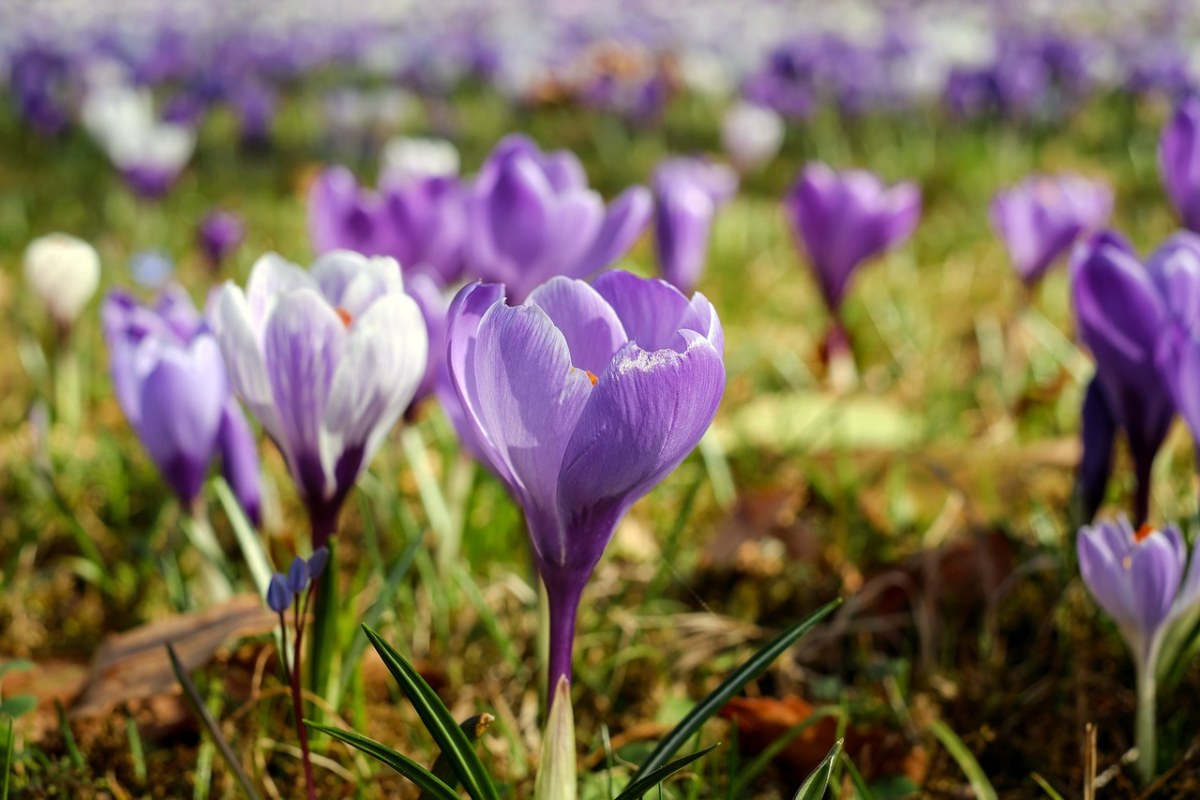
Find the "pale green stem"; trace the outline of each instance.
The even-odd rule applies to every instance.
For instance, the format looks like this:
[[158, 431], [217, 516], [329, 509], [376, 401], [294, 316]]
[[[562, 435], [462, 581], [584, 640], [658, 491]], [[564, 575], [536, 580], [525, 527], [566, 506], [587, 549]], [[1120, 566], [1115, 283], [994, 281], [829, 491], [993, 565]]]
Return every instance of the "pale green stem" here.
[[1138, 752], [1137, 768], [1143, 783], [1148, 784], [1153, 778], [1156, 772], [1156, 680], [1153, 657], [1144, 664], [1139, 663], [1137, 671], [1137, 701], [1135, 739]]
[[222, 602], [232, 596], [231, 585], [220, 566], [224, 561], [224, 556], [207, 515], [206, 509], [202, 503], [198, 503], [195, 509], [183, 515], [181, 522], [185, 535], [201, 555], [200, 574], [205, 584], [210, 602]]
[[716, 501], [721, 507], [726, 508], [730, 507], [736, 499], [736, 489], [725, 451], [715, 432], [710, 429], [701, 439], [698, 448], [703, 460]]
[[540, 577], [537, 581], [538, 591], [538, 625], [536, 645], [537, 653], [539, 692], [539, 697], [548, 697], [550, 658], [550, 618], [549, 597], [545, 586]]
[[77, 432], [82, 418], [82, 380], [78, 360], [73, 343], [68, 335], [61, 335], [59, 340], [55, 356], [54, 388], [55, 392], [55, 409], [58, 420], [72, 433]]

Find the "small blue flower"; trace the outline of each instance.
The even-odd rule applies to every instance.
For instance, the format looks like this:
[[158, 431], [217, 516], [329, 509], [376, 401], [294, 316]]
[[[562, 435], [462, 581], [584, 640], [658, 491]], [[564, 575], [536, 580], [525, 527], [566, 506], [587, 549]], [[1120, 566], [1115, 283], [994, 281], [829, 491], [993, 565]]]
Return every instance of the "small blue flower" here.
[[287, 583], [292, 594], [299, 595], [307, 589], [310, 578], [310, 565], [303, 557], [296, 556], [290, 566], [287, 575]]
[[292, 604], [293, 594], [287, 579], [282, 573], [274, 573], [268, 586], [266, 599], [268, 607], [277, 613], [283, 614]]

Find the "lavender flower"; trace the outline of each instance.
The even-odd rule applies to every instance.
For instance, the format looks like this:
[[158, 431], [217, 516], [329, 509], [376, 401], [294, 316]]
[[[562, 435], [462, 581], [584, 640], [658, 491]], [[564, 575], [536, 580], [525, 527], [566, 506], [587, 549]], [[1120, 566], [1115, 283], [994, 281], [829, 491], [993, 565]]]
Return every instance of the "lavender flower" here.
[[568, 150], [545, 154], [525, 136], [510, 135], [496, 146], [477, 178], [468, 201], [468, 233], [466, 247], [468, 270], [485, 280], [504, 283], [512, 301], [521, 302], [538, 286], [556, 275], [587, 277], [610, 265], [628, 250], [649, 220], [652, 205], [648, 191], [642, 187], [630, 187], [606, 209], [599, 195], [588, 187], [580, 161]]
[[[1132, 453], [1138, 485], [1134, 507], [1134, 521], [1140, 525], [1148, 514], [1151, 467], [1175, 413], [1166, 385], [1156, 370], [1157, 347], [1168, 320], [1167, 308], [1153, 274], [1144, 268], [1128, 244], [1113, 232], [1094, 235], [1077, 249], [1070, 267], [1073, 302], [1081, 341], [1090, 349], [1096, 362], [1096, 377], [1111, 420], [1125, 433]], [[1103, 483], [1083, 488], [1086, 495], [1103, 497]], [[1101, 470], [1087, 464], [1082, 476], [1097, 481]]]
[[1149, 781], [1155, 773], [1155, 716], [1157, 664], [1165, 635], [1171, 624], [1200, 603], [1200, 560], [1192, 556], [1190, 566], [1188, 549], [1177, 527], [1169, 525], [1160, 530], [1144, 525], [1135, 531], [1125, 518], [1115, 523], [1109, 522], [1081, 529], [1077, 541], [1080, 570], [1085, 584], [1095, 600], [1116, 623], [1134, 658], [1138, 685], [1138, 719], [1137, 724], [1138, 766], [1144, 780]]
[[904, 241], [915, 228], [920, 216], [920, 191], [913, 183], [901, 183], [889, 189], [873, 173], [856, 170], [838, 173], [821, 163], [813, 163], [806, 168], [783, 202], [797, 240], [806, 252], [823, 297], [831, 312], [837, 315], [852, 277], [861, 264]]
[[279, 614], [283, 614], [291, 607], [293, 600], [293, 592], [289, 585], [287, 577], [280, 573], [274, 573], [269, 581], [267, 590], [266, 601], [269, 608]]
[[255, 441], [241, 410], [230, 393], [226, 371], [218, 345], [182, 288], [168, 285], [153, 307], [143, 306], [125, 292], [113, 291], [104, 301], [102, 317], [116, 396], [125, 414], [170, 487], [189, 511], [196, 503], [213, 458], [220, 455], [224, 473], [248, 517], [258, 524], [261, 500], [260, 475]]
[[419, 308], [405, 292], [399, 266], [391, 258], [371, 258], [338, 250], [319, 258], [309, 272], [271, 253], [255, 263], [246, 291], [228, 282], [217, 299], [212, 321], [229, 369], [230, 383], [280, 448], [309, 510], [315, 548], [324, 545], [333, 534], [342, 502], [413, 395], [426, 365], [427, 339]]
[[550, 600], [550, 687], [570, 673], [575, 618], [582, 591], [618, 523], [631, 506], [674, 469], [695, 446], [713, 418], [724, 387], [723, 333], [713, 306], [699, 293], [690, 302], [673, 285], [612, 271], [599, 277], [593, 285], [559, 276], [534, 290], [522, 306], [507, 306], [502, 285], [474, 284], [462, 289], [451, 308], [448, 354], [451, 379], [461, 405], [461, 431], [524, 509], [535, 560]]
[[1070, 247], [1083, 233], [1098, 230], [1106, 225], [1111, 214], [1113, 197], [1111, 189], [1102, 183], [1071, 174], [1055, 176], [1033, 176], [1012, 188], [998, 193], [992, 202], [990, 216], [993, 227], [1004, 240], [1014, 267], [1026, 285], [1034, 285], [1056, 260], [1069, 251]]
[[1191, 230], [1200, 232], [1200, 99], [1192, 97], [1180, 103], [1162, 133], [1159, 148], [1159, 164], [1161, 176], [1172, 204], [1185, 226]]
[[666, 160], [656, 169], [652, 182], [655, 199], [655, 246], [663, 277], [684, 292], [692, 292], [705, 265], [710, 230], [717, 208], [729, 200], [737, 190], [737, 175], [727, 167], [697, 159], [675, 158]]
[[308, 212], [309, 230], [314, 249], [320, 254], [341, 248], [369, 255], [394, 257], [407, 273], [426, 272], [443, 286], [461, 278], [466, 220], [462, 187], [455, 177], [438, 176], [400, 180], [394, 176], [376, 192], [361, 188], [351, 172], [336, 166], [323, 171], [310, 191]]

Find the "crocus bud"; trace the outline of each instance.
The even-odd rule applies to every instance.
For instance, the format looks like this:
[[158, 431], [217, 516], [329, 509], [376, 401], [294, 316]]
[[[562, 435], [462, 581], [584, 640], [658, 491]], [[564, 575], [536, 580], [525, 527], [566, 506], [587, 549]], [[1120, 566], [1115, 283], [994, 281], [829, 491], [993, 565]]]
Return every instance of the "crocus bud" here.
[[268, 607], [277, 613], [283, 613], [292, 605], [293, 593], [289, 586], [287, 578], [281, 573], [274, 573], [269, 581], [266, 598]]
[[214, 210], [204, 217], [198, 227], [197, 236], [200, 247], [206, 258], [213, 267], [219, 267], [227, 257], [241, 242], [245, 233], [245, 226], [241, 218], [234, 214], [220, 210]]
[[721, 141], [725, 152], [739, 172], [748, 172], [770, 161], [778, 152], [783, 142], [785, 125], [782, 117], [772, 109], [756, 104], [741, 102], [732, 107], [725, 115], [721, 130]]
[[387, 142], [383, 151], [381, 169], [381, 183], [399, 185], [424, 178], [437, 177], [453, 177], [459, 175], [460, 157], [457, 148], [448, 140], [417, 137], [395, 137]]
[[728, 201], [737, 190], [737, 175], [726, 166], [688, 158], [675, 158], [664, 161], [656, 170], [651, 184], [655, 200], [655, 247], [663, 277], [684, 292], [693, 291], [705, 264], [711, 226], [718, 207]]
[[1067, 253], [1074, 242], [1084, 233], [1098, 230], [1107, 224], [1112, 210], [1113, 191], [1105, 184], [1075, 175], [1032, 176], [1013, 188], [997, 193], [990, 208], [991, 225], [1004, 240], [1014, 267], [1026, 285], [1034, 285], [1056, 260]]
[[557, 681], [540, 751], [540, 760], [535, 787], [535, 800], [574, 800], [577, 796], [577, 760], [573, 714], [570, 695], [570, 684], [565, 675]]
[[1081, 413], [1082, 455], [1077, 475], [1075, 493], [1082, 519], [1091, 522], [1102, 503], [1111, 470], [1113, 448], [1117, 425], [1098, 377], [1093, 377], [1086, 390]]
[[308, 559], [309, 571], [311, 579], [315, 581], [319, 579], [323, 573], [327, 565], [329, 557], [328, 547], [322, 546], [316, 549]]
[[310, 581], [310, 566], [307, 560], [300, 556], [296, 556], [293, 560], [289, 568], [287, 575], [288, 587], [293, 594], [298, 595], [305, 591]]
[[837, 316], [846, 291], [857, 269], [864, 263], [901, 243], [911, 235], [919, 220], [921, 208], [920, 189], [906, 181], [889, 188], [874, 174], [860, 169], [837, 173], [821, 162], [807, 166], [784, 200], [785, 210], [797, 241], [807, 253], [809, 263], [828, 308]]
[[100, 275], [100, 259], [95, 249], [85, 241], [63, 233], [53, 233], [34, 240], [24, 252], [24, 278], [45, 305], [56, 322], [63, 327], [70, 327], [98, 287]]
[[1161, 135], [1159, 151], [1159, 164], [1161, 176], [1172, 204], [1186, 227], [1200, 233], [1200, 99], [1192, 97], [1185, 100], [1177, 108]]

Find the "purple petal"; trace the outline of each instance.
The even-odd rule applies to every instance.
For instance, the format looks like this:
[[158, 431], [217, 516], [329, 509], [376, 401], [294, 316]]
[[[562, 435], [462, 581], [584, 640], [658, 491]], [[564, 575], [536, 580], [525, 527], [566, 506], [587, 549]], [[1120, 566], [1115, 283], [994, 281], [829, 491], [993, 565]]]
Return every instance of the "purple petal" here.
[[598, 292], [585, 282], [559, 276], [532, 291], [528, 303], [542, 309], [562, 334], [569, 348], [571, 365], [599, 376], [607, 369], [615, 354], [629, 338], [613, 309]]
[[649, 192], [645, 187], [635, 186], [626, 190], [611, 203], [603, 224], [596, 236], [592, 248], [571, 272], [578, 277], [591, 275], [609, 266], [629, 250], [650, 221], [653, 210], [653, 202]]
[[703, 319], [699, 312], [677, 288], [663, 280], [642, 278], [623, 271], [612, 271], [601, 275], [593, 282], [593, 287], [611, 306], [620, 320], [627, 335], [643, 349], [651, 351], [670, 348], [681, 352], [686, 345], [679, 335], [679, 330], [688, 329], [707, 336], [712, 323], [710, 319]]
[[686, 349], [681, 353], [669, 349], [647, 352], [631, 342], [617, 354], [612, 366], [602, 375], [582, 412], [563, 459], [558, 491], [559, 514], [572, 539], [540, 553], [542, 561], [578, 569], [591, 568], [600, 557], [619, 520], [629, 506], [656, 485], [690, 453], [710, 425], [724, 391], [725, 373], [720, 354], [701, 335], [685, 330]]
[[256, 526], [261, 525], [261, 474], [256, 441], [241, 409], [233, 398], [229, 398], [225, 404], [218, 433], [218, 445], [220, 449], [223, 473], [247, 518]]

